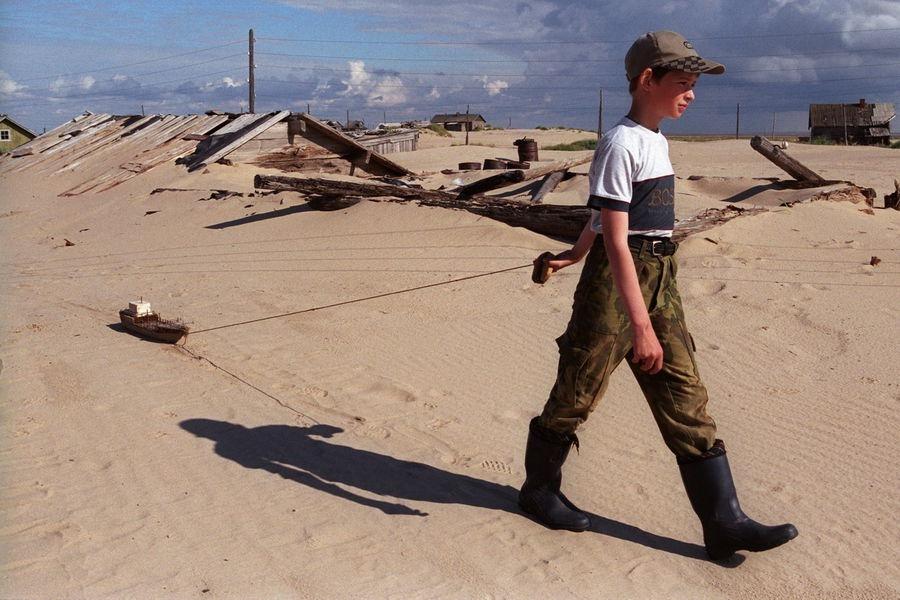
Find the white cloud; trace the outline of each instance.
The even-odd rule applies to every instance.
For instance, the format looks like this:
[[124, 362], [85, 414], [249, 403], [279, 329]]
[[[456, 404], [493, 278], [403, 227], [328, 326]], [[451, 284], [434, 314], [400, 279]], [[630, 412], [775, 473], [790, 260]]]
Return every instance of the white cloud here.
[[58, 77], [58, 78], [52, 81], [49, 85], [50, 91], [56, 93], [60, 91], [66, 84], [66, 80], [62, 77]]
[[81, 79], [80, 83], [80, 87], [85, 90], [91, 89], [96, 81], [96, 79], [90, 75], [86, 75]]
[[508, 82], [501, 80], [493, 80], [495, 81], [485, 82], [484, 86], [490, 96], [494, 96], [501, 93], [505, 89], [509, 88]]
[[364, 60], [352, 60], [348, 62], [350, 69], [350, 76], [341, 82], [347, 87], [341, 95], [348, 96], [364, 96], [368, 105], [392, 106], [404, 103], [408, 100], [405, 87], [402, 79], [395, 75], [376, 76], [366, 70]]
[[27, 86], [21, 85], [14, 80], [4, 71], [0, 71], [0, 94], [14, 94], [25, 90]]

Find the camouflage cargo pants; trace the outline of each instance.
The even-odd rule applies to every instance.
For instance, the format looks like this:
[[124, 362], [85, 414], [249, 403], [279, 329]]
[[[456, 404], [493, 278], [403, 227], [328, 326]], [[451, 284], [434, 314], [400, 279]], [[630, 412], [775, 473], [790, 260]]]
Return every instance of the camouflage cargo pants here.
[[715, 441], [716, 426], [706, 409], [708, 395], [699, 375], [694, 354], [695, 346], [686, 326], [680, 296], [676, 286], [677, 265], [674, 256], [652, 256], [646, 243], [641, 251], [631, 250], [640, 285], [653, 327], [664, 352], [664, 363], [661, 372], [650, 375], [631, 362], [632, 333], [629, 319], [615, 285], [602, 237], [598, 236], [588, 256], [574, 297], [573, 312], [565, 333], [557, 339], [560, 354], [557, 379], [541, 416], [541, 425], [559, 432], [572, 433], [585, 421], [607, 389], [610, 375], [625, 358], [645, 396], [666, 444], [677, 457], [695, 457], [709, 449]]

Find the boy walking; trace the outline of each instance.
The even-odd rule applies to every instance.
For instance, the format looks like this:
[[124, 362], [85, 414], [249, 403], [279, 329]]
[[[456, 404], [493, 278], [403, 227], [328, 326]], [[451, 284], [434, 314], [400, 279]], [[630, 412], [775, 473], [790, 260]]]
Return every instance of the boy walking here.
[[694, 99], [693, 88], [701, 73], [722, 74], [725, 66], [701, 58], [686, 39], [671, 31], [657, 31], [637, 38], [624, 59], [633, 103], [628, 115], [600, 139], [590, 170], [590, 218], [574, 247], [552, 258], [548, 264], [553, 272], [588, 257], [574, 296], [573, 312], [565, 333], [557, 339], [560, 355], [557, 378], [541, 415], [531, 420], [525, 456], [526, 479], [518, 497], [521, 508], [549, 528], [582, 531], [589, 527], [589, 518], [561, 493], [561, 469], [573, 444], [579, 445], [575, 432], [605, 393], [612, 371], [626, 359], [646, 398], [668, 448], [675, 454], [687, 495], [702, 524], [707, 553], [712, 560], [730, 557], [737, 550], [763, 551], [781, 545], [798, 535], [794, 525], [764, 526], [752, 520], [740, 510], [723, 442], [716, 438], [716, 424], [707, 412], [707, 393], [697, 371], [693, 341], [686, 326], [676, 279], [675, 243], [670, 240], [674, 226], [674, 175], [665, 138], [658, 130], [662, 119], [680, 117]]

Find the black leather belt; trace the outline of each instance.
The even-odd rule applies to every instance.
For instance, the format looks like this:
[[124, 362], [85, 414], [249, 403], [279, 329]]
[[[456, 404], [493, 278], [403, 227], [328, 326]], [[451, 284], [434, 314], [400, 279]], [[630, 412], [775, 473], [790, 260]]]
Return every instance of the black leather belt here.
[[628, 242], [629, 248], [638, 252], [645, 251], [652, 256], [666, 256], [673, 255], [678, 248], [678, 244], [667, 238], [635, 236], [628, 236]]

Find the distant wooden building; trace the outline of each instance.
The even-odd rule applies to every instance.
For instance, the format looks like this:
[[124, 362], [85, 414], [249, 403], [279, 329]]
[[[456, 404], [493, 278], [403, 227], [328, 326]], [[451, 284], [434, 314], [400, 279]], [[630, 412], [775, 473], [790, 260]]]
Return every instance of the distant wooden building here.
[[0, 152], [8, 152], [15, 148], [28, 142], [38, 135], [11, 119], [8, 115], [0, 114]]
[[431, 124], [439, 124], [449, 131], [468, 131], [484, 129], [487, 121], [479, 114], [453, 113], [455, 114], [436, 114], [431, 120]]
[[896, 116], [894, 105], [890, 103], [866, 103], [865, 99], [860, 99], [858, 103], [850, 104], [811, 104], [809, 110], [810, 139], [824, 138], [839, 142], [846, 140], [851, 144], [870, 145], [889, 145], [891, 139], [890, 122]]

